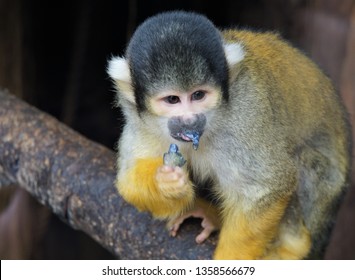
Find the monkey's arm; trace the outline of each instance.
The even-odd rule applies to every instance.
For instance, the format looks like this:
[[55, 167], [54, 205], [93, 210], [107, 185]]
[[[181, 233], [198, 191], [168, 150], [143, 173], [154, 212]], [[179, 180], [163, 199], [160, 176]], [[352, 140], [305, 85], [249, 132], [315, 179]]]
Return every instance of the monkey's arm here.
[[155, 217], [162, 218], [177, 217], [193, 203], [195, 194], [191, 183], [188, 179], [186, 172], [182, 169], [178, 167], [175, 168], [163, 166], [163, 161], [160, 156], [159, 158], [140, 158], [136, 159], [134, 165], [123, 174], [118, 175], [117, 186], [120, 193], [125, 200], [129, 202], [142, 211], [150, 211]]

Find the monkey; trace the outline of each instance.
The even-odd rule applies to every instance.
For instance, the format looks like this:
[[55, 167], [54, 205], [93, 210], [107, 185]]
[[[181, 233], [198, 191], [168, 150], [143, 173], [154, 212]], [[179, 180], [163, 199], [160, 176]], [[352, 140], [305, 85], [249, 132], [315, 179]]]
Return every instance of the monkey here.
[[[147, 19], [137, 28], [129, 42], [123, 56], [114, 56], [108, 61], [107, 71], [117, 90], [116, 100], [124, 115], [125, 122], [118, 146], [116, 186], [120, 195], [140, 211], [149, 211], [155, 218], [167, 220], [171, 235], [175, 236], [182, 222], [189, 217], [202, 217], [202, 231], [196, 238], [197, 244], [205, 241], [213, 231], [218, 231], [218, 243], [213, 254], [213, 259], [304, 259], [321, 258], [327, 244], [340, 201], [349, 183], [351, 142], [347, 114], [331, 81], [307, 56], [273, 32], [262, 32], [240, 29], [219, 29], [205, 16], [194, 12], [172, 11], [158, 14]], [[187, 162], [184, 166], [164, 165], [162, 156], [171, 144], [177, 145]]]

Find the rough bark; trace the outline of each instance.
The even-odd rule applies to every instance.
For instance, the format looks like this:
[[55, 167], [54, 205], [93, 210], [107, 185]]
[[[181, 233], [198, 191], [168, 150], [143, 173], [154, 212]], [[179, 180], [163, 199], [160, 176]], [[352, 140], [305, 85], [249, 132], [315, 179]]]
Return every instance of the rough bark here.
[[114, 186], [115, 172], [115, 157], [114, 152], [85, 138], [50, 116], [32, 107], [8, 93], [0, 90], [0, 187], [14, 184], [22, 187], [32, 194], [38, 201], [47, 206], [58, 216], [74, 228], [85, 232], [119, 258], [126, 259], [205, 259], [211, 257], [216, 240], [212, 238], [201, 245], [196, 245], [194, 239], [199, 230], [199, 226], [193, 222], [184, 225], [176, 238], [169, 237], [164, 222], [153, 220], [149, 214], [137, 212], [134, 207], [127, 204], [118, 194]]

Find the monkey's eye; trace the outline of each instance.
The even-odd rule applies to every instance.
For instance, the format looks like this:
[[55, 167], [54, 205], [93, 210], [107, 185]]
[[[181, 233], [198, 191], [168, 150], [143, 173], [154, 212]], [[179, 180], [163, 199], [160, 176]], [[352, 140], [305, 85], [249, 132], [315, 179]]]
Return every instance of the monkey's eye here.
[[177, 96], [171, 95], [166, 97], [165, 96], [164, 101], [170, 104], [176, 104], [180, 102], [180, 98]]
[[205, 96], [207, 94], [203, 91], [198, 91], [194, 92], [191, 96], [191, 100], [194, 101], [202, 100]]

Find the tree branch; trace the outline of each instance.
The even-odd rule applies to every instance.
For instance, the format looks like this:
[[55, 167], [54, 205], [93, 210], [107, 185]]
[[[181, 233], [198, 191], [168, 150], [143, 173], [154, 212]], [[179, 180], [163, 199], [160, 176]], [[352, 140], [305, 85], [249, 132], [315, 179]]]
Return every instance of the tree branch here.
[[6, 92], [0, 90], [0, 187], [12, 184], [16, 184], [24, 188], [43, 204], [47, 206], [64, 221], [74, 228], [84, 231], [103, 246], [120, 258], [125, 259], [203, 259], [210, 258], [216, 241], [214, 237], [201, 245], [197, 245], [194, 240], [199, 230], [199, 226], [195, 223], [188, 223], [181, 230], [176, 238], [169, 237], [164, 222], [155, 220], [147, 213], [139, 213], [119, 196], [114, 186], [115, 172], [115, 157], [114, 152], [85, 138], [52, 117], [27, 104]]

